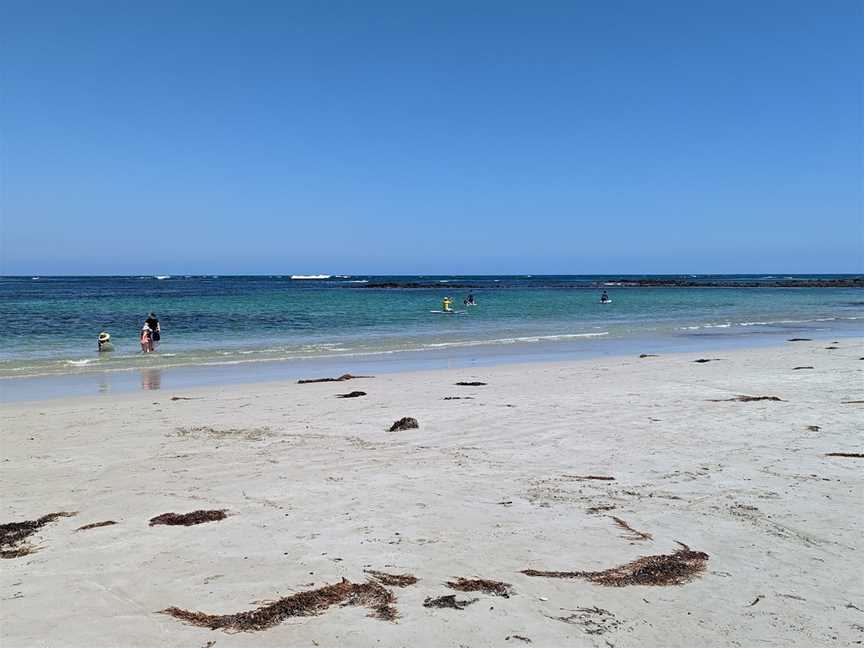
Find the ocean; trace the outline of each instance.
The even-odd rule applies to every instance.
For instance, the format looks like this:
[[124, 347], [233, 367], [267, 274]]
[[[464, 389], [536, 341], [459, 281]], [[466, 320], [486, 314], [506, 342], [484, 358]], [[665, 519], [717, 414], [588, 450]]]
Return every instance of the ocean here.
[[[0, 277], [0, 320], [4, 326], [0, 351], [0, 379], [71, 373], [126, 371], [141, 368], [163, 368], [342, 358], [348, 367], [352, 358], [446, 353], [450, 357], [507, 355], [537, 345], [554, 355], [556, 349], [592, 353], [633, 345], [691, 348], [721, 341], [725, 344], [796, 335], [829, 337], [862, 333], [864, 291], [859, 287], [801, 288], [773, 287], [776, 281], [849, 278], [845, 275], [784, 277], [767, 275], [656, 277], [623, 277], [628, 280], [674, 280], [716, 286], [621, 286], [622, 275], [608, 276], [421, 276], [407, 277], [339, 276], [302, 279], [278, 276]], [[158, 353], [142, 355], [138, 341], [140, 327], [150, 310], [159, 316], [163, 334]], [[115, 352], [98, 354], [95, 340], [102, 329], [111, 334]], [[445, 295], [453, 297], [457, 314], [435, 313]], [[479, 305], [467, 309], [461, 302], [472, 291]], [[605, 286], [613, 302], [601, 305], [598, 295]]]

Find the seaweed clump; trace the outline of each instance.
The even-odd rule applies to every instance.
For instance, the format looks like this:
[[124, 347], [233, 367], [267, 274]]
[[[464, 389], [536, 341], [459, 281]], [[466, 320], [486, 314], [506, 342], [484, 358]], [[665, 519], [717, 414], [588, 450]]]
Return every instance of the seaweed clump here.
[[738, 395], [734, 397], [726, 399], [708, 399], [712, 402], [727, 402], [731, 401], [740, 402], [745, 402], [766, 401], [785, 402], [781, 398], [774, 396], [758, 396]]
[[37, 550], [26, 542], [27, 538], [46, 525], [62, 517], [74, 516], [78, 512], [58, 512], [45, 515], [36, 520], [8, 523], [0, 525], [0, 558], [8, 559], [21, 557], [32, 553]]
[[703, 572], [709, 556], [703, 552], [694, 551], [680, 543], [682, 548], [671, 554], [664, 554], [641, 557], [629, 563], [601, 571], [574, 571], [570, 572], [527, 570], [520, 572], [528, 576], [556, 578], [583, 578], [593, 583], [605, 586], [618, 587], [635, 585], [650, 586], [666, 586], [686, 584]]
[[81, 526], [75, 531], [83, 531], [117, 524], [117, 522], [112, 520], [108, 520], [100, 522], [92, 523]]
[[411, 429], [418, 429], [419, 425], [418, 421], [412, 417], [403, 417], [393, 423], [389, 429], [390, 432], [399, 431], [403, 431]]
[[352, 391], [345, 394], [338, 394], [336, 398], [353, 398], [362, 397], [367, 395], [367, 393], [363, 391]]
[[335, 378], [330, 378], [304, 379], [298, 380], [298, 384], [324, 383], [329, 382], [342, 382], [355, 379], [367, 378], [371, 378], [374, 376], [357, 376], [347, 373]]
[[449, 608], [461, 610], [480, 599], [475, 598], [473, 599], [457, 600], [455, 593], [434, 598], [429, 597], [424, 600], [423, 606], [429, 608]]
[[169, 512], [151, 518], [149, 522], [149, 526], [160, 525], [173, 525], [190, 526], [210, 522], [224, 520], [227, 516], [225, 510], [198, 510], [184, 514]]
[[856, 458], [864, 458], [864, 454], [860, 453], [833, 452], [827, 454], [824, 456], [833, 457]]
[[460, 386], [486, 386], [488, 383], [477, 381], [460, 381], [455, 383], [455, 385]]
[[248, 611], [222, 615], [213, 615], [171, 607], [161, 611], [191, 625], [229, 632], [250, 632], [266, 630], [292, 617], [314, 616], [322, 613], [334, 605], [360, 606], [370, 608], [369, 617], [392, 621], [399, 615], [393, 604], [396, 600], [394, 594], [377, 582], [355, 583], [343, 579], [340, 583], [300, 592]]
[[405, 587], [416, 584], [419, 580], [417, 577], [410, 574], [394, 574], [373, 570], [365, 570], [367, 574], [369, 574], [377, 581], [386, 586], [401, 587]]
[[467, 579], [459, 577], [454, 581], [449, 581], [445, 584], [451, 589], [466, 592], [470, 592], [481, 591], [487, 594], [499, 596], [507, 598], [512, 594], [512, 588], [510, 584], [497, 581], [482, 579]]

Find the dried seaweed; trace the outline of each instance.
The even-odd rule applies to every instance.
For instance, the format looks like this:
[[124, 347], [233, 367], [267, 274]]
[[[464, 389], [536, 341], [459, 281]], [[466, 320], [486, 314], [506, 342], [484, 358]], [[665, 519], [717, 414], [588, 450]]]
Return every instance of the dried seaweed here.
[[415, 429], [419, 428], [419, 423], [415, 418], [409, 417], [403, 417], [393, 423], [389, 429], [390, 432], [398, 431], [402, 431], [411, 429]]
[[620, 528], [628, 533], [624, 537], [631, 540], [653, 540], [653, 536], [648, 533], [639, 531], [633, 528], [625, 521], [620, 518], [614, 516], [610, 516]]
[[447, 397], [442, 398], [444, 401], [457, 400], [473, 400], [473, 397], [467, 396], [451, 396]]
[[774, 396], [758, 396], [738, 395], [734, 397], [726, 399], [709, 399], [710, 402], [731, 402], [729, 401], [742, 402], [767, 401], [784, 402], [781, 398]]
[[594, 514], [607, 511], [613, 510], [617, 508], [615, 505], [603, 505], [599, 506], [595, 506], [587, 508], [586, 512], [590, 514]]
[[487, 594], [499, 596], [507, 598], [512, 594], [512, 586], [507, 583], [497, 581], [482, 579], [468, 579], [459, 577], [454, 581], [449, 581], [445, 584], [451, 589], [466, 592], [470, 592], [481, 591]]
[[455, 593], [434, 598], [429, 597], [424, 600], [423, 606], [429, 608], [449, 608], [461, 610], [479, 600], [478, 598], [471, 599], [457, 600]]
[[592, 607], [581, 607], [571, 611], [574, 612], [567, 616], [562, 616], [548, 617], [555, 620], [574, 625], [581, 625], [586, 634], [593, 635], [601, 635], [616, 629], [622, 623], [609, 611], [595, 606]]
[[564, 475], [566, 478], [578, 480], [593, 480], [610, 481], [614, 481], [616, 477], [610, 476], [586, 475], [571, 475], [567, 474], [569, 475]]
[[336, 378], [328, 378], [306, 379], [298, 380], [298, 384], [327, 383], [325, 382], [341, 382], [355, 379], [372, 378], [375, 376], [364, 376], [360, 375], [356, 376], [351, 374], [346, 373]]
[[455, 385], [460, 386], [485, 386], [488, 384], [484, 382], [474, 381], [461, 381], [456, 383], [455, 384]]
[[118, 524], [112, 520], [108, 520], [106, 521], [98, 522], [84, 525], [75, 530], [77, 531], [81, 531], [113, 525]]
[[817, 432], [821, 430], [821, 427], [817, 425], [810, 425], [806, 426], [807, 431]]
[[808, 341], [812, 341], [812, 339], [806, 338], [791, 338], [786, 341], [791, 342]]
[[841, 401], [841, 404], [864, 404], [864, 400], [850, 400], [848, 401]]
[[578, 571], [564, 572], [554, 571], [522, 570], [523, 574], [536, 577], [563, 578], [583, 578], [593, 583], [606, 586], [619, 587], [634, 585], [655, 586], [667, 586], [687, 583], [703, 572], [709, 556], [705, 553], [690, 550], [687, 546], [680, 543], [682, 548], [671, 554], [664, 554], [641, 557], [626, 564], [601, 571]]
[[336, 398], [355, 398], [365, 396], [368, 394], [363, 391], [353, 391], [345, 394], [338, 394]]
[[659, 357], [655, 354], [648, 354], [642, 353], [644, 354], [640, 354], [639, 357], [641, 359], [653, 357]]
[[692, 362], [699, 363], [707, 363], [713, 361], [718, 361], [722, 359], [716, 358], [701, 358], [696, 360]]
[[522, 641], [528, 643], [533, 643], [533, 642], [530, 638], [518, 635], [509, 635], [505, 637], [505, 641], [507, 641], [511, 639], [511, 638], [514, 639]]
[[831, 457], [858, 458], [864, 458], [864, 454], [860, 453], [831, 452], [833, 453], [826, 453], [825, 457], [826, 456]]
[[291, 617], [319, 615], [333, 605], [360, 606], [370, 608], [369, 616], [384, 620], [394, 620], [399, 614], [394, 606], [395, 596], [378, 582], [352, 583], [344, 578], [340, 583], [326, 586], [313, 590], [303, 591], [259, 607], [253, 610], [223, 615], [212, 615], [170, 607], [160, 612], [179, 619], [191, 625], [229, 632], [249, 632], [266, 630]]
[[169, 399], [172, 401], [186, 401], [199, 399], [201, 398], [189, 397], [174, 396]]
[[365, 570], [366, 573], [371, 575], [372, 577], [383, 585], [397, 587], [405, 587], [416, 584], [419, 579], [411, 574], [391, 574], [384, 572], [373, 570]]
[[197, 510], [189, 513], [181, 514], [171, 512], [162, 514], [151, 518], [149, 522], [149, 526], [160, 525], [176, 525], [189, 526], [203, 523], [224, 520], [227, 516], [224, 508], [220, 510]]
[[7, 559], [21, 557], [32, 553], [37, 550], [26, 542], [27, 538], [46, 525], [62, 517], [74, 516], [78, 512], [58, 512], [45, 515], [35, 520], [7, 523], [0, 525], [0, 558]]
[[812, 366], [796, 366], [798, 367], [794, 367], [793, 370], [811, 370], [815, 368]]

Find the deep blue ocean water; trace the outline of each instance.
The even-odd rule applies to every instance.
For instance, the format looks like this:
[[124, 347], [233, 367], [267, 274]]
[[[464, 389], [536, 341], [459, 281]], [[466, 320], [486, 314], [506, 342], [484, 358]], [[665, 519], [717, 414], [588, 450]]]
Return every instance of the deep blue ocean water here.
[[[289, 276], [97, 277], [0, 277], [0, 320], [3, 326], [0, 350], [0, 378], [63, 373], [327, 358], [349, 358], [450, 349], [455, 355], [542, 344], [547, 350], [565, 342], [569, 348], [640, 340], [664, 342], [701, 339], [746, 340], [756, 337], [813, 333], [847, 335], [861, 332], [864, 321], [864, 291], [858, 288], [697, 287], [607, 287], [613, 304], [600, 305], [598, 286], [622, 276], [376, 277], [333, 277], [323, 280], [292, 280]], [[139, 352], [138, 331], [150, 310], [157, 312], [164, 335], [158, 353], [145, 356]], [[101, 330], [110, 331], [116, 351], [106, 354], [96, 353], [96, 337]], [[389, 282], [430, 284], [428, 288], [369, 288], [370, 284]], [[448, 294], [455, 299], [457, 315], [433, 313]], [[772, 281], [783, 276], [721, 276], [722, 281]], [[465, 309], [461, 304], [469, 289], [453, 286], [470, 283], [479, 306]]]

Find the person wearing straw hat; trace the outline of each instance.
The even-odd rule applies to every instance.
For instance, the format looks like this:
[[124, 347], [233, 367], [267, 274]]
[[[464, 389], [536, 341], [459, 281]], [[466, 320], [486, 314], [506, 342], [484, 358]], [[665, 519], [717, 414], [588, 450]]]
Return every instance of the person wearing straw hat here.
[[110, 335], [107, 331], [103, 331], [99, 333], [98, 340], [98, 352], [104, 352], [112, 351], [114, 350]]

